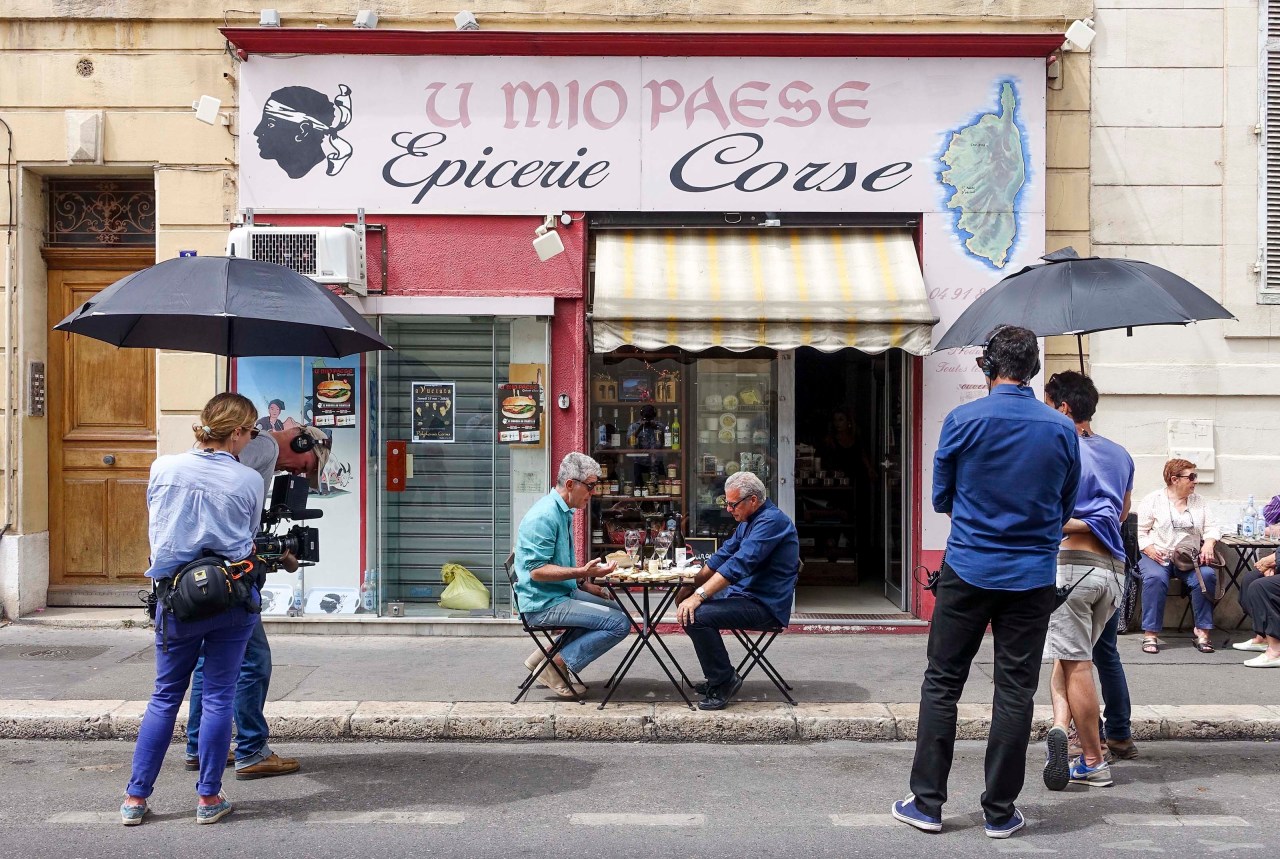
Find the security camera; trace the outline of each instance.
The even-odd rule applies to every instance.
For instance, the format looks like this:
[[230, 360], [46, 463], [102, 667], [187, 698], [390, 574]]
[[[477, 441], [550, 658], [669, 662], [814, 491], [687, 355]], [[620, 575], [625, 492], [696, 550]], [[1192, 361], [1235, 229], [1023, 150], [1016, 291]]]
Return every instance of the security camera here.
[[1092, 42], [1096, 36], [1096, 32], [1093, 28], [1094, 22], [1092, 18], [1073, 21], [1066, 31], [1065, 38], [1068, 44], [1072, 49], [1080, 51], [1088, 51]]
[[192, 103], [192, 107], [198, 120], [207, 124], [213, 125], [219, 123], [219, 112], [221, 105], [221, 100], [213, 96], [203, 95], [196, 101]]
[[458, 13], [454, 18], [456, 29], [460, 31], [475, 31], [480, 29], [476, 17], [472, 12], [464, 10]]

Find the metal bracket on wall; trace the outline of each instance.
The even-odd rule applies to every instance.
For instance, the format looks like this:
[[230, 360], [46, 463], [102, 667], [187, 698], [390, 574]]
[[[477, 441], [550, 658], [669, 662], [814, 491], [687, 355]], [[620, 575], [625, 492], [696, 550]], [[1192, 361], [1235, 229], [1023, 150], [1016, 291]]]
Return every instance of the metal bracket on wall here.
[[359, 263], [361, 276], [367, 286], [367, 249], [366, 236], [367, 232], [376, 232], [381, 234], [381, 289], [377, 291], [368, 290], [367, 295], [385, 295], [387, 288], [388, 266], [388, 248], [389, 230], [386, 224], [367, 223], [365, 209], [359, 208], [357, 212], [357, 222], [344, 224], [345, 227], [356, 229], [358, 236], [358, 243], [360, 256]]

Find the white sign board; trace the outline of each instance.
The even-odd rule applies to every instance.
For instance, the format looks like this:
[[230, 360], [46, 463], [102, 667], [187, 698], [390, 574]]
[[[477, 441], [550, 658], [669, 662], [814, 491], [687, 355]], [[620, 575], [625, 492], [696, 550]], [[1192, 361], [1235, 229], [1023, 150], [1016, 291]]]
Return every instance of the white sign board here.
[[[561, 211], [929, 212], [946, 210], [954, 198], [984, 212], [1009, 207], [1009, 190], [1026, 182], [1019, 165], [1043, 164], [1045, 96], [1042, 58], [788, 58], [257, 56], [241, 67], [240, 206], [262, 210], [415, 213], [542, 214]], [[948, 158], [954, 134], [967, 128], [983, 139]], [[976, 188], [967, 176], [980, 163], [994, 167], [995, 183]]]

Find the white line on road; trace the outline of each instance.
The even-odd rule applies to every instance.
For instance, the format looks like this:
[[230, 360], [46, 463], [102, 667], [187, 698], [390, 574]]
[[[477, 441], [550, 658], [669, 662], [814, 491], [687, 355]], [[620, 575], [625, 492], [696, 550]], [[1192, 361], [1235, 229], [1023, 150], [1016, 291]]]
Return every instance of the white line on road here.
[[355, 813], [312, 813], [307, 816], [308, 823], [333, 824], [361, 824], [380, 823], [418, 825], [458, 825], [464, 822], [466, 815], [459, 812], [372, 811]]
[[898, 822], [889, 814], [885, 813], [879, 814], [870, 813], [866, 814], [830, 814], [831, 825], [845, 827], [868, 827], [891, 826]]
[[55, 814], [45, 820], [49, 824], [83, 824], [120, 823], [120, 812], [74, 812], [68, 811]]
[[698, 827], [706, 825], [706, 817], [702, 814], [652, 814], [630, 813], [576, 813], [569, 816], [569, 824], [588, 826], [647, 826], [670, 827]]
[[1183, 827], [1250, 827], [1250, 823], [1239, 816], [1219, 815], [1159, 815], [1120, 814], [1104, 816], [1104, 821], [1110, 825], [1121, 826]]

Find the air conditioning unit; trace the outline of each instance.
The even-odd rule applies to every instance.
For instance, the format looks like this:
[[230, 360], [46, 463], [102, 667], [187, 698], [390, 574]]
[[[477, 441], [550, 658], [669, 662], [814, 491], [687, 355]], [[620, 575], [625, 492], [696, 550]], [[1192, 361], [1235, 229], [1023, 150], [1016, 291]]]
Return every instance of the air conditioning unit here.
[[289, 268], [322, 284], [341, 286], [354, 293], [363, 296], [367, 294], [365, 251], [359, 232], [347, 227], [270, 227], [244, 226], [231, 229], [228, 240], [227, 254], [236, 256], [275, 263]]

